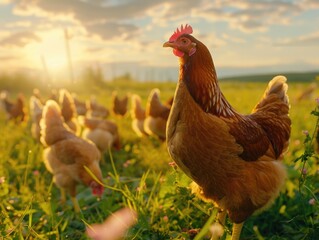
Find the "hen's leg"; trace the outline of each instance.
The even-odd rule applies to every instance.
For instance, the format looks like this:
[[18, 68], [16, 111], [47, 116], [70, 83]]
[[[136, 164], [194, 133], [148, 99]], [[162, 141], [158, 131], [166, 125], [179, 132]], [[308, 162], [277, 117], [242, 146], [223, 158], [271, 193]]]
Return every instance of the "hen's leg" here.
[[232, 236], [231, 240], [239, 240], [241, 232], [244, 222], [238, 224], [234, 223], [233, 225]]
[[78, 213], [81, 211], [77, 200], [76, 197], [71, 197], [72, 202], [74, 206], [75, 212]]
[[66, 196], [65, 191], [63, 188], [60, 188], [61, 198], [60, 200], [62, 204], [65, 204], [66, 200]]

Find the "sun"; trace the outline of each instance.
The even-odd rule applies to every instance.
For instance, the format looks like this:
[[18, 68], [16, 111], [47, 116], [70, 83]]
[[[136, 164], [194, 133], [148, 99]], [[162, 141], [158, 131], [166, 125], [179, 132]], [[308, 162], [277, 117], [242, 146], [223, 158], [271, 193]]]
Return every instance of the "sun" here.
[[45, 66], [49, 72], [53, 74], [59, 72], [63, 71], [67, 71], [68, 65], [68, 61], [66, 49], [66, 45], [63, 30], [61, 29], [57, 29], [43, 33], [39, 33], [40, 38], [42, 39], [41, 42], [34, 43], [29, 45], [27, 49], [28, 54], [31, 59], [36, 66], [34, 67], [43, 68], [45, 64]]

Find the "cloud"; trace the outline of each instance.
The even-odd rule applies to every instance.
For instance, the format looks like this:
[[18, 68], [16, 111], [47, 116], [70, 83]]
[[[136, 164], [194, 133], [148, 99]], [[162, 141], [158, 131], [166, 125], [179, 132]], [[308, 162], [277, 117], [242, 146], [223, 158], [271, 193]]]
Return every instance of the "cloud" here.
[[282, 46], [299, 46], [310, 47], [315, 46], [313, 45], [319, 46], [319, 32], [315, 32], [308, 35], [305, 35], [294, 38], [288, 38], [280, 40], [275, 43], [275, 45]]
[[202, 11], [196, 11], [196, 15], [210, 21], [225, 21], [234, 29], [238, 29], [244, 32], [262, 31], [266, 31], [270, 25], [284, 25], [290, 22], [292, 17], [302, 11], [301, 7], [296, 2], [278, 1], [264, 1], [241, 0], [235, 1], [223, 0], [225, 1], [217, 0], [213, 3], [206, 3], [205, 9]]
[[131, 22], [132, 20], [141, 18], [146, 16], [145, 11], [150, 8], [161, 3], [161, 1], [155, 1], [133, 0], [115, 4], [111, 4], [107, 1], [102, 1], [98, 0], [92, 1], [86, 1], [70, 0], [66, 1], [62, 0], [49, 1], [41, 0], [29, 2], [21, 0], [16, 3], [15, 13], [22, 15], [34, 15], [40, 17], [47, 17], [52, 21], [62, 19], [64, 20], [69, 19], [70, 22], [74, 21], [84, 27], [89, 34], [95, 34], [106, 40], [114, 38], [125, 38], [128, 36], [135, 36], [140, 28]]
[[12, 46], [23, 47], [30, 43], [35, 41], [40, 42], [41, 42], [41, 38], [36, 35], [35, 33], [28, 31], [23, 31], [25, 32], [21, 32], [13, 33], [10, 35], [0, 40], [0, 45], [5, 46]]

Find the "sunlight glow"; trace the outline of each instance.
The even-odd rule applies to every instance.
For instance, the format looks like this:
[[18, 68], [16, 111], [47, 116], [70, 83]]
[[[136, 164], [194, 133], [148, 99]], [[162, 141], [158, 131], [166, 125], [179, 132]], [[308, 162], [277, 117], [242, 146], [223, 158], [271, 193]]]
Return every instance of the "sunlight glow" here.
[[26, 50], [31, 61], [40, 68], [43, 68], [42, 63], [42, 59], [44, 60], [49, 71], [53, 74], [57, 72], [66, 71], [67, 69], [68, 63], [66, 51], [64, 35], [62, 30], [58, 29], [54, 30], [48, 32], [38, 33], [42, 41], [38, 43], [33, 43], [27, 46]]

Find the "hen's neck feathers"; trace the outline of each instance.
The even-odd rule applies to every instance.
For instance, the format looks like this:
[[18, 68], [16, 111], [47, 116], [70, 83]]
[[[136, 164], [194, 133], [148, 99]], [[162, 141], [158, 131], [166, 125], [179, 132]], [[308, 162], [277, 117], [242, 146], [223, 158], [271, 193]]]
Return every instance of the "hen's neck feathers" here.
[[238, 114], [231, 106], [226, 99], [220, 89], [219, 86], [213, 60], [209, 51], [205, 45], [197, 40], [195, 40], [197, 49], [195, 53], [191, 56], [186, 56], [180, 59], [180, 81], [184, 81], [191, 95], [195, 101], [203, 110], [205, 112], [224, 117], [234, 117]]

